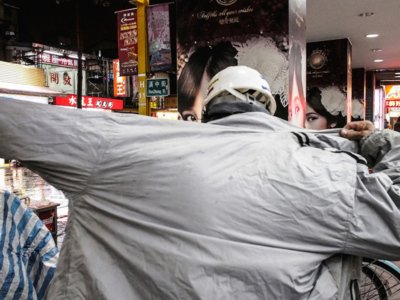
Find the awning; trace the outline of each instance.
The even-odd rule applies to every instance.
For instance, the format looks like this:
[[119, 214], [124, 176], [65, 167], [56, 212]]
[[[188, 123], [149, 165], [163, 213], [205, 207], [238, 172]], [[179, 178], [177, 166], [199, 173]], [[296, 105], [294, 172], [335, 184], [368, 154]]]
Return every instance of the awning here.
[[0, 82], [0, 93], [9, 94], [17, 94], [34, 96], [49, 97], [67, 97], [67, 94], [51, 89], [47, 87], [43, 87], [28, 85], [17, 84]]

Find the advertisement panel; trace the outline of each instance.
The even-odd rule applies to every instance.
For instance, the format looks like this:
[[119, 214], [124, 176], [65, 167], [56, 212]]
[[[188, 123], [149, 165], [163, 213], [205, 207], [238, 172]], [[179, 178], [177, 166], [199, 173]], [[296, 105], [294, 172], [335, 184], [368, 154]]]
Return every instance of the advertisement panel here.
[[[229, 66], [244, 65], [255, 69], [260, 72], [269, 84], [277, 103], [276, 116], [288, 119], [288, 102], [289, 80], [288, 72], [289, 32], [289, 1], [269, 1], [253, 0], [245, 1], [227, 0], [205, 1], [177, 0], [177, 27], [178, 99], [178, 111], [182, 120], [200, 121], [201, 115], [201, 109], [209, 81], [215, 74]], [[301, 6], [300, 12], [305, 11], [305, 1], [295, 1]]]
[[126, 78], [125, 76], [121, 76], [120, 69], [120, 64], [118, 59], [114, 59], [113, 61], [114, 79], [114, 97], [124, 97], [128, 96], [127, 86], [126, 82]]
[[352, 89], [352, 70], [351, 66], [352, 54], [352, 46], [349, 40], [347, 39], [332, 40], [317, 42], [307, 43], [307, 117], [306, 128], [317, 130], [344, 127], [346, 123], [351, 121]]
[[161, 72], [170, 71], [172, 66], [171, 61], [171, 48], [170, 33], [169, 10], [169, 4], [160, 4], [162, 5], [157, 5], [146, 8], [147, 19], [148, 47], [150, 62], [150, 68], [151, 72]]
[[[96, 97], [82, 96], [82, 108], [90, 108], [119, 110], [123, 110], [123, 100], [116, 99], [102, 98]], [[54, 97], [54, 101], [53, 104], [55, 105], [72, 107], [76, 107], [77, 99], [77, 95], [68, 95], [68, 97]]]
[[138, 75], [138, 58], [137, 17], [137, 12], [136, 8], [117, 12], [118, 26], [118, 48], [120, 64], [120, 72], [122, 76], [131, 75]]

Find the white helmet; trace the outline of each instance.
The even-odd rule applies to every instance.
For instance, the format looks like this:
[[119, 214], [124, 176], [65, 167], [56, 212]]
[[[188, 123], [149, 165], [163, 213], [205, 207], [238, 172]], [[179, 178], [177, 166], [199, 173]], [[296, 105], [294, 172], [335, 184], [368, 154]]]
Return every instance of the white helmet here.
[[211, 80], [207, 90], [207, 95], [203, 107], [203, 111], [207, 110], [209, 105], [226, 102], [245, 102], [268, 110], [272, 116], [276, 110], [276, 102], [270, 91], [269, 85], [262, 75], [257, 71], [251, 68], [244, 66], [232, 66], [226, 68], [215, 75]]

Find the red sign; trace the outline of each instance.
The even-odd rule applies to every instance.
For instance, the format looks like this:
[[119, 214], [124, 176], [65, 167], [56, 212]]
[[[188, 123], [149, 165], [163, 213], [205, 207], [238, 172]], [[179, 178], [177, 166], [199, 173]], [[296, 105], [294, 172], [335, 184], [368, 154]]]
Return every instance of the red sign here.
[[138, 36], [137, 25], [137, 12], [136, 8], [117, 12], [118, 24], [118, 48], [120, 64], [120, 71], [122, 76], [131, 75], [138, 75], [138, 41], [137, 34]]
[[386, 100], [386, 107], [392, 108], [396, 107], [400, 107], [400, 100]]
[[[123, 110], [123, 100], [115, 99], [102, 98], [86, 96], [82, 96], [82, 108], [95, 108], [102, 109]], [[67, 106], [72, 107], [76, 107], [77, 99], [77, 95], [68, 95], [68, 97], [54, 97], [54, 105]]]
[[114, 97], [124, 97], [128, 96], [127, 91], [126, 82], [126, 78], [125, 76], [121, 76], [120, 71], [120, 66], [118, 58], [113, 60], [114, 80]]

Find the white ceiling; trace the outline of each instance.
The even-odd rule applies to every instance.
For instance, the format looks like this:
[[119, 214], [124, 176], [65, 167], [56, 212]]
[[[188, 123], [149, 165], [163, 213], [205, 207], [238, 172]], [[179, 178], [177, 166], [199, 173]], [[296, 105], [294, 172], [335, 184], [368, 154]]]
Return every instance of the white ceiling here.
[[[394, 71], [400, 72], [400, 0], [307, 0], [307, 15], [306, 19], [307, 29], [307, 42], [310, 42], [348, 38], [352, 45], [352, 68], [360, 68], [364, 67], [367, 71], [378, 70], [377, 75], [381, 77], [380, 79], [394, 79]], [[366, 12], [372, 12], [375, 14], [370, 17], [359, 17], [358, 15]], [[379, 34], [378, 38], [366, 38], [365, 35], [374, 33]], [[372, 52], [371, 49], [382, 48], [381, 52]], [[383, 62], [374, 62], [375, 59], [382, 59]]]

